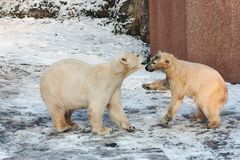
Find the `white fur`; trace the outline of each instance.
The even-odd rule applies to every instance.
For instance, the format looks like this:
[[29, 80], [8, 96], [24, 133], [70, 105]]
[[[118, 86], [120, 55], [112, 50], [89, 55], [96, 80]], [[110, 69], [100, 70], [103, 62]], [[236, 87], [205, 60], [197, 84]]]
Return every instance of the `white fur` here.
[[121, 86], [123, 81], [127, 76], [141, 67], [142, 60], [136, 54], [128, 53], [117, 56], [109, 62], [95, 65], [88, 64], [79, 60], [69, 59], [62, 60], [52, 65], [42, 76], [40, 84], [41, 95], [48, 108], [51, 115], [54, 127], [59, 131], [64, 131], [76, 125], [70, 118], [73, 111], [82, 107], [88, 107], [89, 111], [89, 116], [92, 127], [92, 131], [101, 134], [107, 134], [112, 130], [104, 127], [103, 128], [102, 119], [103, 113], [107, 105], [112, 119], [115, 122], [120, 126], [128, 130], [132, 128], [131, 127], [125, 114], [122, 109], [120, 100], [121, 92]]

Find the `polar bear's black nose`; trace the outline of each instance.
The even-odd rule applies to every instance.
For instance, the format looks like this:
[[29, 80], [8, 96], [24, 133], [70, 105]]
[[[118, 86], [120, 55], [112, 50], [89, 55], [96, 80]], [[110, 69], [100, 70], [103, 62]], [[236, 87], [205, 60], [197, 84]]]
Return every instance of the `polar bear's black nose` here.
[[153, 72], [155, 70], [151, 67], [152, 66], [148, 64], [145, 68], [145, 70], [149, 72]]
[[148, 71], [148, 64], [145, 68], [146, 71]]

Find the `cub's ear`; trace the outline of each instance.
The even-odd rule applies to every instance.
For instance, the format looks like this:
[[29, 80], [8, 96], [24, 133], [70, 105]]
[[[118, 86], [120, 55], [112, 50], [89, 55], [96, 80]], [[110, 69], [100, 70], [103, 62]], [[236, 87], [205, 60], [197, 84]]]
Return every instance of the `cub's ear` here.
[[120, 59], [120, 63], [124, 64], [125, 65], [129, 64], [128, 63], [127, 58], [123, 57]]
[[163, 52], [159, 50], [158, 49], [157, 54], [161, 54]]

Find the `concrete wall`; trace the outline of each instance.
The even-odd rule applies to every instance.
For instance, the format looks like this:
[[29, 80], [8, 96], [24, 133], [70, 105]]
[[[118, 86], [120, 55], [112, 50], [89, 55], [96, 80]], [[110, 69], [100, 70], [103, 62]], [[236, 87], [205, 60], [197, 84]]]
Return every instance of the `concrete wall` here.
[[233, 83], [240, 82], [240, 0], [159, 0], [150, 0], [149, 3], [150, 25], [150, 40], [151, 52], [154, 54], [158, 50], [166, 51], [174, 54], [179, 58], [201, 63], [209, 65], [219, 71], [223, 76], [225, 80]]

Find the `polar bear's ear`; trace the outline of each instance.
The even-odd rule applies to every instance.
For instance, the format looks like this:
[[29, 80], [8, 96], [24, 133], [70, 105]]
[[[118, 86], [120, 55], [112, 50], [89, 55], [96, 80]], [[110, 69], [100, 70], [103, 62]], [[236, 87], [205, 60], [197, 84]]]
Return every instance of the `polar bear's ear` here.
[[128, 64], [127, 59], [128, 58], [123, 57], [120, 59], [120, 63], [125, 64], [123, 65], [127, 65]]

